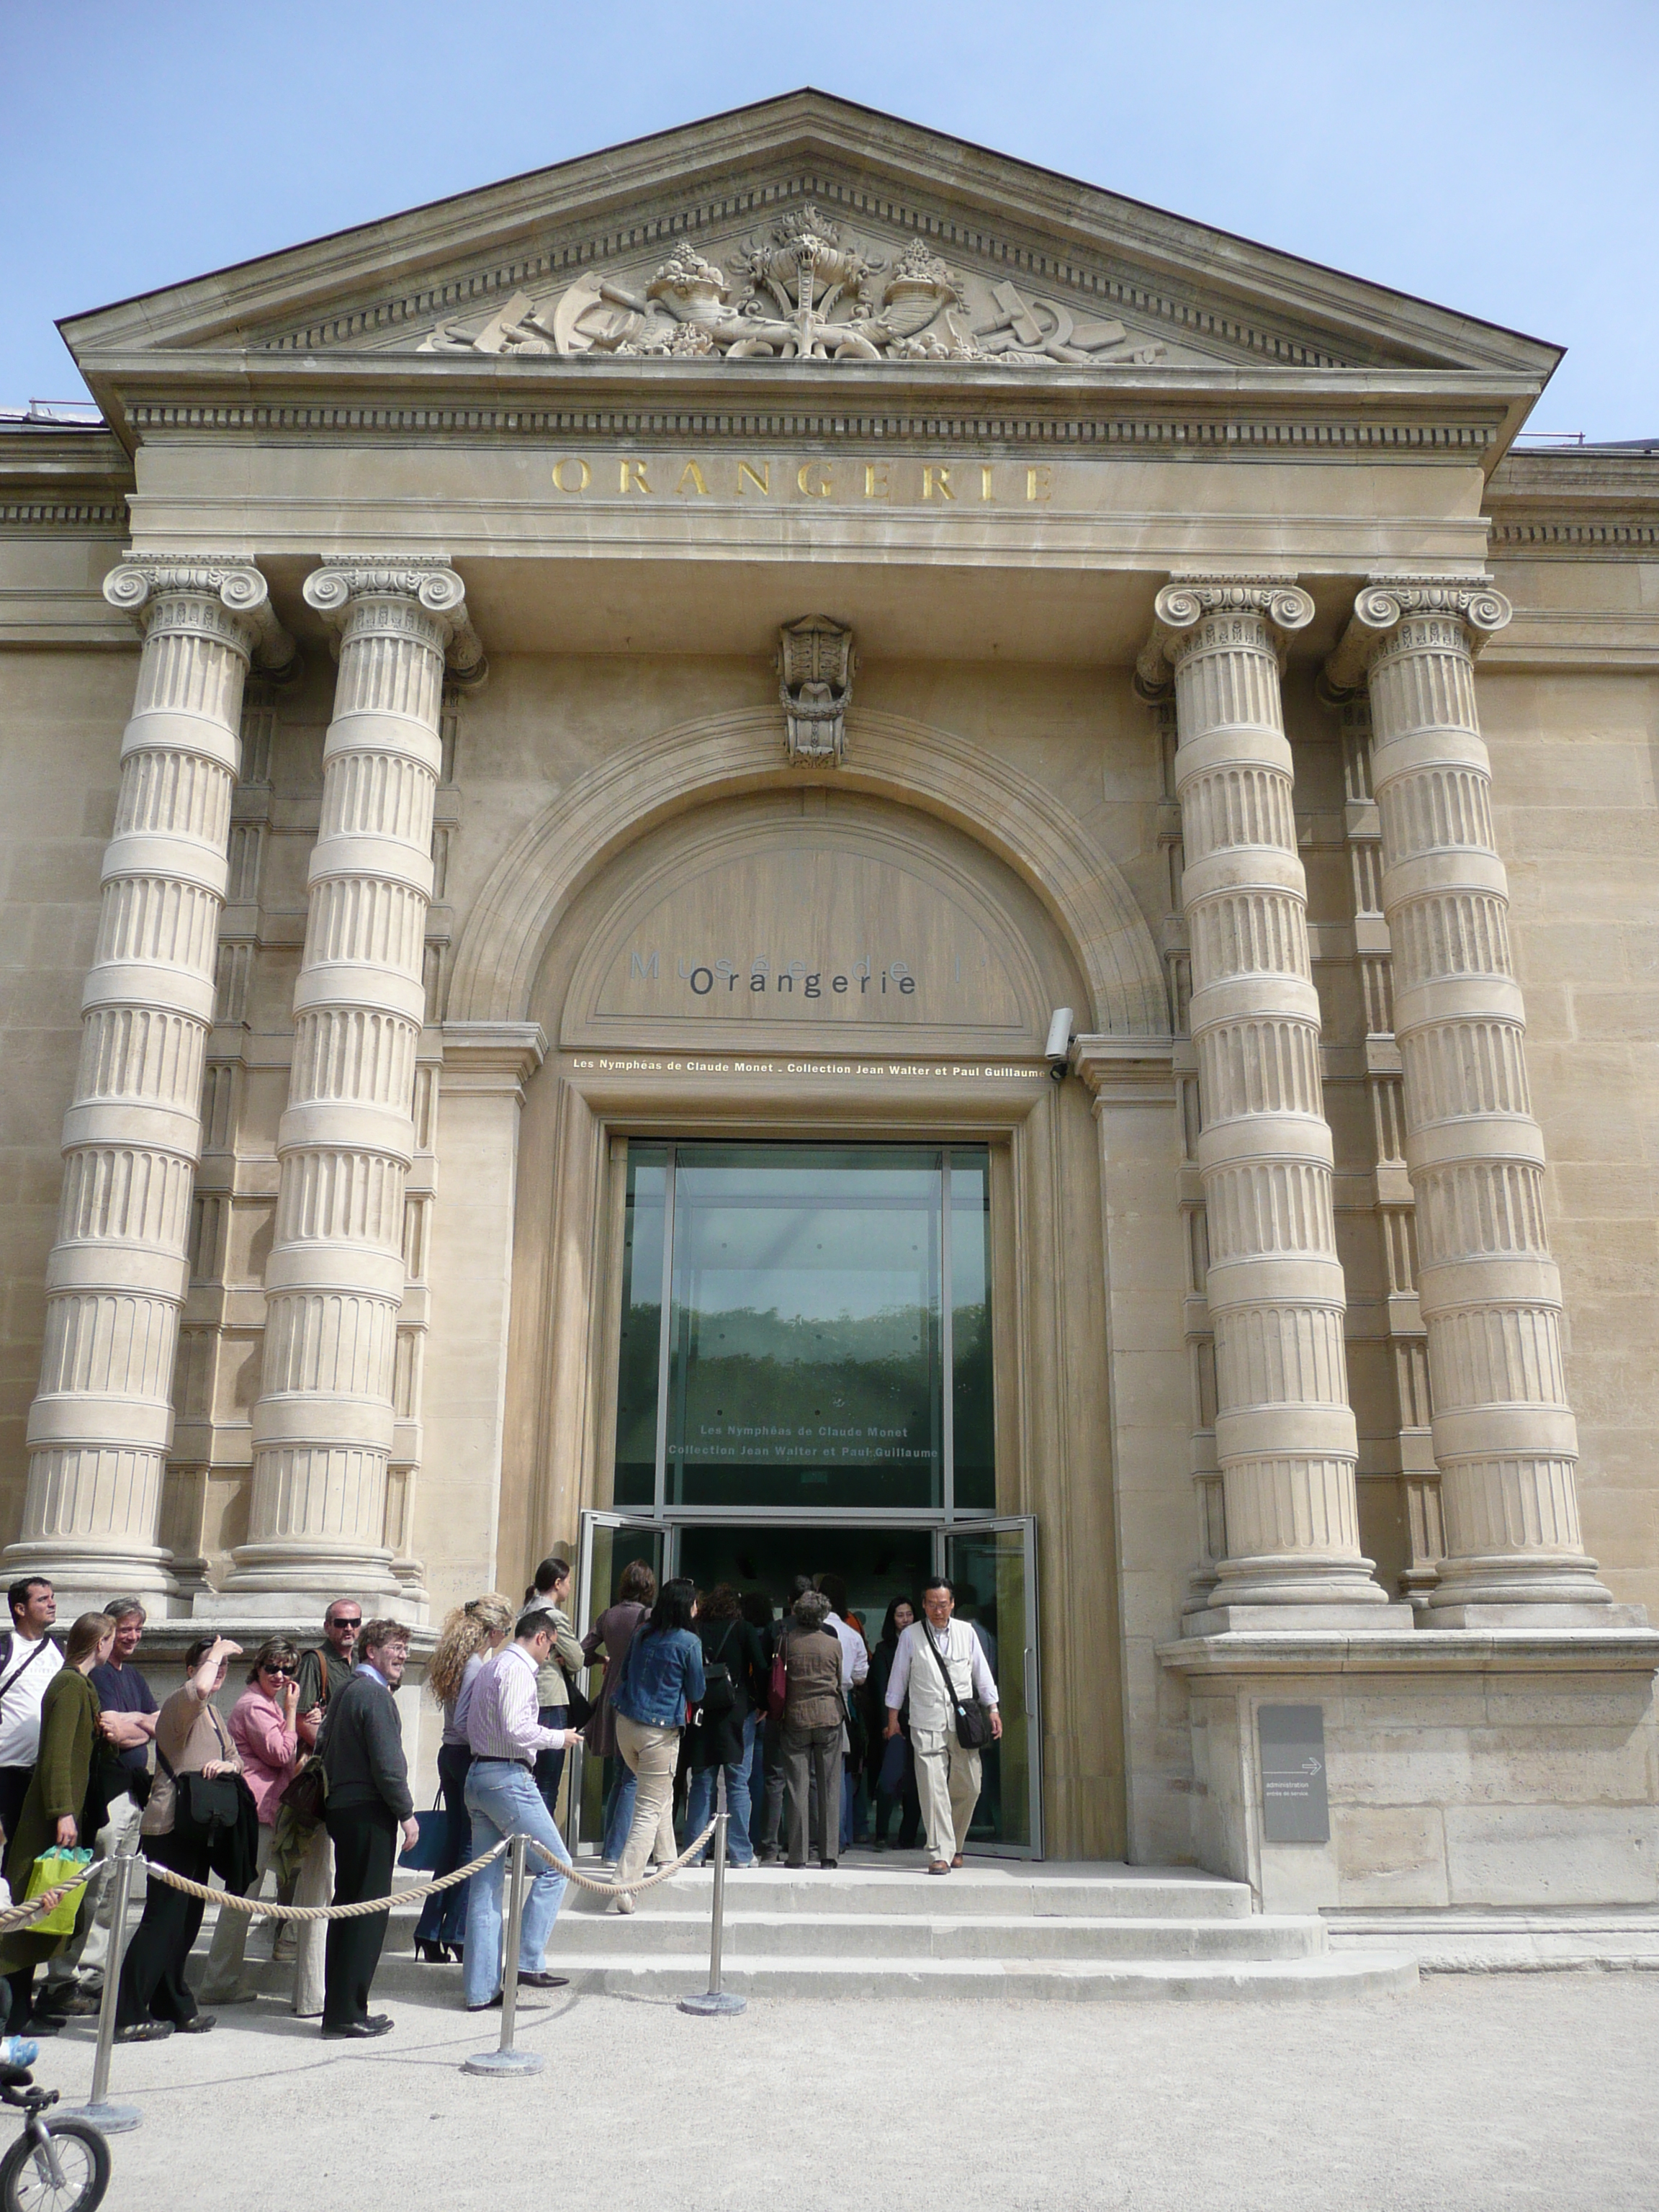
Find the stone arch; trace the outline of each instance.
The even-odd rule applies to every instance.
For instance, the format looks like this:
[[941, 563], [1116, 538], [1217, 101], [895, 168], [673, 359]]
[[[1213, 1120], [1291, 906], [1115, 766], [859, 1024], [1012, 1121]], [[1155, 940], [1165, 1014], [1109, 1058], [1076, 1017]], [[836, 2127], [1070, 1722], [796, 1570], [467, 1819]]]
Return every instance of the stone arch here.
[[[526, 1019], [537, 975], [554, 930], [574, 897], [617, 851], [661, 823], [718, 797], [774, 788], [799, 790], [808, 779], [782, 759], [775, 708], [713, 715], [632, 739], [576, 781], [520, 833], [491, 871], [462, 928], [448, 999], [448, 1020], [492, 1024]], [[1058, 801], [996, 757], [954, 733], [900, 716], [868, 712], [849, 717], [848, 764], [834, 775], [836, 788], [871, 792], [931, 813], [963, 830], [1009, 865], [1048, 909], [1075, 954], [1091, 996], [1077, 1027], [1114, 1035], [1164, 1036], [1170, 1029], [1164, 979], [1149, 927], [1116, 865], [1088, 840]]]

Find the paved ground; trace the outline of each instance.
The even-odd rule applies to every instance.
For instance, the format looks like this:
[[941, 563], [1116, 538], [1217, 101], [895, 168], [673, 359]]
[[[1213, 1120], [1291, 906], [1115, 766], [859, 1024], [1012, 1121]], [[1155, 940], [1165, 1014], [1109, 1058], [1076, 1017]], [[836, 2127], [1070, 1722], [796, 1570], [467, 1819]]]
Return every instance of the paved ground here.
[[[792, 2202], [980, 2212], [1259, 2212], [1617, 2211], [1659, 2204], [1652, 2090], [1659, 2051], [1659, 1972], [1432, 1977], [1413, 1996], [1355, 2002], [1059, 2004], [757, 2002], [737, 2021], [696, 2021], [665, 2003], [603, 1997], [558, 2000], [524, 2021], [520, 2041], [548, 2054], [547, 2071], [530, 2081], [470, 2079], [458, 2062], [493, 2039], [436, 2001], [392, 1999], [398, 2030], [373, 2046], [327, 2045], [272, 2003], [228, 2011], [210, 2038], [116, 2050], [113, 2093], [142, 2106], [144, 2126], [115, 2141], [112, 2212], [267, 2212], [376, 2203], [447, 2212], [544, 2200], [564, 2212], [764, 2212]], [[90, 2081], [91, 2043], [76, 2030], [46, 2046], [38, 2077], [80, 2097]]]

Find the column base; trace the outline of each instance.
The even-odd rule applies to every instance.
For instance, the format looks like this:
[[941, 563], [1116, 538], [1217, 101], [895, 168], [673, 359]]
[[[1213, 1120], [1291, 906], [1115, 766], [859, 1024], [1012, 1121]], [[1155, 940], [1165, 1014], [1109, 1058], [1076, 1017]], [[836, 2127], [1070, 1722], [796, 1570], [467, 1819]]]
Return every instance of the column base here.
[[1429, 1596], [1421, 1625], [1425, 1627], [1516, 1628], [1647, 1625], [1644, 1607], [1615, 1606], [1611, 1592], [1598, 1580], [1595, 1560], [1583, 1553], [1520, 1553], [1446, 1559], [1440, 1563], [1438, 1583]]
[[106, 1601], [118, 1595], [136, 1595], [145, 1602], [147, 1613], [160, 1620], [176, 1611], [183, 1615], [189, 1609], [172, 1569], [172, 1553], [158, 1547], [112, 1544], [106, 1547], [65, 1539], [23, 1539], [6, 1547], [0, 1564], [7, 1581], [37, 1574], [52, 1582], [58, 1599], [59, 1623], [65, 1626], [82, 1613], [99, 1610]]
[[425, 1593], [385, 1592], [378, 1589], [368, 1589], [346, 1577], [276, 1590], [252, 1592], [240, 1587], [198, 1592], [192, 1601], [191, 1618], [207, 1626], [233, 1633], [238, 1625], [255, 1624], [269, 1633], [292, 1631], [296, 1621], [303, 1624], [302, 1635], [314, 1640], [329, 1605], [343, 1596], [357, 1600], [366, 1618], [390, 1618], [417, 1628], [428, 1625], [431, 1610]]
[[221, 1591], [210, 1595], [242, 1610], [263, 1609], [265, 1599], [283, 1600], [282, 1610], [290, 1610], [292, 1600], [326, 1589], [331, 1596], [355, 1596], [368, 1607], [405, 1595], [393, 1570], [393, 1554], [388, 1547], [350, 1545], [321, 1536], [314, 1538], [291, 1537], [247, 1543], [235, 1547], [234, 1566]]
[[1609, 1599], [1603, 1602], [1486, 1602], [1431, 1604], [1415, 1615], [1418, 1626], [1428, 1634], [1438, 1630], [1510, 1630], [1645, 1628], [1650, 1625], [1645, 1606], [1617, 1604]]
[[1389, 1601], [1378, 1592], [1378, 1601], [1340, 1601], [1247, 1603], [1215, 1602], [1204, 1610], [1183, 1613], [1181, 1630], [1184, 1637], [1206, 1637], [1231, 1633], [1279, 1631], [1297, 1635], [1310, 1632], [1411, 1632], [1418, 1616], [1410, 1604]]

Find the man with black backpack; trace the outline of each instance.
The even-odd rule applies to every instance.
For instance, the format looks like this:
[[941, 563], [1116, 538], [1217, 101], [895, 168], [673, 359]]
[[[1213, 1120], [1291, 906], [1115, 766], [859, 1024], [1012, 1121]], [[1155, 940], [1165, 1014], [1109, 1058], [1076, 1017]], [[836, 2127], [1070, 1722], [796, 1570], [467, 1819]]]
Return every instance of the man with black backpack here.
[[765, 1700], [769, 1656], [757, 1631], [742, 1615], [740, 1594], [731, 1583], [720, 1583], [700, 1598], [695, 1629], [703, 1646], [705, 1690], [690, 1740], [691, 1775], [687, 1810], [688, 1837], [700, 1834], [715, 1811], [718, 1773], [726, 1773], [729, 1864], [741, 1868], [756, 1863], [750, 1832], [750, 1778], [757, 1713]]
[[52, 1583], [40, 1577], [25, 1577], [13, 1583], [7, 1592], [12, 1628], [0, 1637], [0, 1827], [9, 1838], [15, 1829], [38, 1758], [42, 1703], [47, 1686], [63, 1664], [61, 1651], [47, 1634], [56, 1620], [56, 1599]]

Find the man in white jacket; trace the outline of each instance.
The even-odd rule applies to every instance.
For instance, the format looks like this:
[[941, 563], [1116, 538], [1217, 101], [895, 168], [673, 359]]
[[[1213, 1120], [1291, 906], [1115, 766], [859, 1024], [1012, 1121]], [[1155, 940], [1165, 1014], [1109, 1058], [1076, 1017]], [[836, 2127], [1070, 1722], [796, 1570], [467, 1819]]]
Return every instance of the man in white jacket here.
[[[954, 1588], [948, 1580], [935, 1577], [923, 1590], [923, 1620], [913, 1622], [901, 1636], [886, 1688], [888, 1738], [896, 1735], [907, 1692], [909, 1698], [909, 1733], [929, 1847], [929, 1874], [942, 1875], [963, 1863], [963, 1850], [981, 1784], [981, 1754], [962, 1746], [957, 1733], [954, 1700], [978, 1700], [988, 1708], [992, 1739], [1001, 1739], [999, 1694], [981, 1640], [968, 1623], [954, 1621]], [[946, 1673], [954, 1698], [946, 1691]]]

